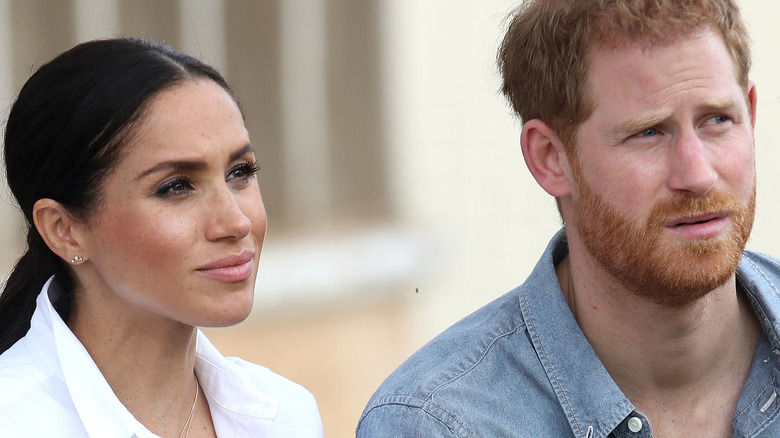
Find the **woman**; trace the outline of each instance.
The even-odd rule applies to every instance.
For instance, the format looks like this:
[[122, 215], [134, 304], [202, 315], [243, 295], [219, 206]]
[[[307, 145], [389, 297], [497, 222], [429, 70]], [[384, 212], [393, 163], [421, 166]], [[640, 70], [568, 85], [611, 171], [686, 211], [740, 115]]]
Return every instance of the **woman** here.
[[245, 319], [251, 310], [255, 279], [266, 228], [266, 217], [255, 174], [258, 168], [239, 107], [224, 79], [213, 68], [164, 46], [136, 39], [92, 41], [75, 47], [40, 68], [26, 83], [10, 111], [5, 134], [5, 155], [8, 183], [26, 219], [28, 248], [12, 272], [0, 300], [0, 436], [65, 437], [306, 437], [323, 435], [315, 400], [305, 389], [259, 366], [221, 356], [196, 327], [233, 325]]

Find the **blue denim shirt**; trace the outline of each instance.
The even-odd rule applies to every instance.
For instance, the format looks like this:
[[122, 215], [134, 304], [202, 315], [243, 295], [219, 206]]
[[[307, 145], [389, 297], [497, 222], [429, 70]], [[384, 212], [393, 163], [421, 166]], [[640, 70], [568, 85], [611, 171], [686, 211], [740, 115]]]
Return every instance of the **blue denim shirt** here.
[[[553, 239], [532, 273], [524, 284], [460, 321], [423, 347], [387, 378], [368, 403], [358, 424], [357, 438], [389, 437], [509, 437], [652, 438], [651, 426], [645, 416], [635, 408], [614, 382], [579, 328], [562, 294], [554, 267], [569, 252], [562, 230]], [[746, 251], [738, 267], [737, 278], [746, 292], [764, 330], [734, 415], [733, 437], [780, 437], [780, 421], [776, 421], [780, 407], [779, 387], [780, 341], [777, 330], [780, 323], [780, 260]]]

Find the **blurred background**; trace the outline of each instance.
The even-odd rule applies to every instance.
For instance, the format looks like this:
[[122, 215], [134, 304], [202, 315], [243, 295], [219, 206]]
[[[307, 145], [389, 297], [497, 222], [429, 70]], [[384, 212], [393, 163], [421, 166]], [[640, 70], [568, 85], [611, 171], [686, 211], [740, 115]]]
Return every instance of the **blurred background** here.
[[[257, 362], [307, 387], [318, 400], [327, 437], [351, 437], [364, 404], [386, 375], [433, 336], [472, 311], [523, 282], [559, 224], [554, 202], [537, 186], [526, 170], [519, 146], [519, 125], [500, 96], [495, 57], [505, 18], [516, 2], [507, 0], [100, 0], [0, 0], [0, 115], [3, 121], [18, 89], [38, 66], [80, 41], [129, 34], [162, 41], [215, 65], [229, 80], [243, 104], [250, 134], [261, 164], [260, 183], [270, 222], [256, 289], [256, 305], [250, 318], [238, 327], [205, 330], [222, 352]], [[749, 247], [779, 255], [780, 238], [770, 219], [780, 214], [777, 198], [780, 126], [780, 85], [777, 81], [780, 4], [772, 0], [740, 1], [754, 42], [753, 78], [758, 86], [759, 101], [756, 134], [759, 179], [758, 215]], [[5, 184], [0, 199], [0, 272], [7, 274], [23, 249], [22, 222]]]

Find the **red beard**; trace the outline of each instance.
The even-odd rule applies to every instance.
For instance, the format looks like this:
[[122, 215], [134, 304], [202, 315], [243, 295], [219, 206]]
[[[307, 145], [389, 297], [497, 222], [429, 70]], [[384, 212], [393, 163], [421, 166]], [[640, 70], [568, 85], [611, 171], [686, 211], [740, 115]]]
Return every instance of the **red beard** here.
[[[572, 169], [575, 177], [577, 201], [573, 223], [588, 251], [607, 272], [629, 290], [662, 305], [674, 307], [686, 306], [727, 282], [735, 272], [751, 231], [755, 212], [755, 180], [748, 204], [743, 206], [732, 193], [711, 191], [702, 196], [680, 195], [655, 205], [645, 226], [638, 226], [612, 206], [583, 179], [577, 157], [572, 156]], [[725, 234], [712, 238], [689, 241], [670, 242], [663, 238], [664, 225], [674, 218], [693, 216], [714, 211], [727, 211], [734, 225]]]

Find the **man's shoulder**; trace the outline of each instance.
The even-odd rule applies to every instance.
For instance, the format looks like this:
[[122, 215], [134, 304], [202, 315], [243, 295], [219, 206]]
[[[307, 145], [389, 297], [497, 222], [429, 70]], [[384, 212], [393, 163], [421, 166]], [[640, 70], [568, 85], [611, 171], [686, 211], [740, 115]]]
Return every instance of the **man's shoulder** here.
[[[501, 428], [524, 421], [522, 417], [542, 409], [549, 411], [560, 408], [528, 334], [520, 308], [519, 297], [522, 286], [488, 304], [447, 329], [415, 353], [384, 381], [366, 406], [358, 426], [358, 437], [398, 436], [387, 432], [405, 428], [429, 431], [424, 434], [418, 433], [408, 436], [479, 436], [487, 424]], [[506, 405], [517, 409], [509, 414]]]
[[743, 254], [742, 261], [743, 268], [746, 263], [754, 269], [759, 269], [770, 273], [780, 278], [780, 258], [760, 252], [751, 250], [745, 250]]
[[739, 265], [737, 275], [740, 281], [747, 286], [749, 290], [752, 294], [764, 296], [770, 290], [778, 294], [778, 285], [780, 285], [780, 259], [770, 255], [754, 251], [746, 250], [744, 253]]
[[513, 290], [491, 302], [453, 325], [437, 336], [406, 360], [394, 373], [389, 376], [378, 390], [377, 394], [395, 395], [402, 394], [422, 398], [426, 398], [443, 385], [480, 366], [480, 361], [503, 338], [524, 331], [524, 324], [520, 313], [517, 296], [517, 290]]

